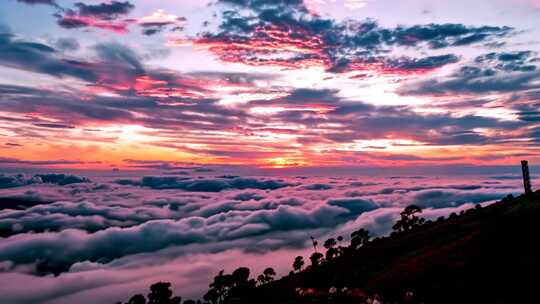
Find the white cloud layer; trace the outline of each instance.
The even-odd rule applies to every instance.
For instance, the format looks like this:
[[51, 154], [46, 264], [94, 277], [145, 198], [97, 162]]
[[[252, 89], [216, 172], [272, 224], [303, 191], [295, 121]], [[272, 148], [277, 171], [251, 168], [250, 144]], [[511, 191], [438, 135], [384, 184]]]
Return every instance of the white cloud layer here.
[[[309, 236], [313, 235], [320, 240], [337, 235], [347, 236], [359, 227], [366, 227], [375, 237], [388, 234], [404, 206], [414, 203], [424, 208], [424, 217], [432, 219], [472, 207], [478, 203], [488, 203], [520, 190], [519, 179], [480, 176], [474, 184], [466, 184], [460, 179], [426, 179], [415, 177], [382, 177], [369, 179], [353, 177], [314, 177], [272, 178], [252, 176], [234, 177], [213, 177], [207, 174], [202, 177], [188, 176], [181, 179], [155, 178], [145, 184], [143, 178], [129, 178], [130, 182], [119, 182], [117, 177], [94, 176], [83, 183], [23, 183], [0, 190], [0, 200], [12, 203], [0, 208], [0, 232], [5, 238], [0, 240], [0, 279], [7, 283], [0, 286], [0, 293], [11, 303], [76, 303], [115, 302], [144, 289], [156, 280], [169, 280], [183, 298], [200, 296], [213, 275], [223, 267], [228, 269], [243, 265], [257, 269], [273, 265], [282, 275], [288, 273], [292, 259], [297, 254], [307, 255], [310, 247]], [[194, 183], [210, 187], [205, 191], [199, 186], [187, 191], [186, 185]], [[29, 178], [4, 175], [5, 180], [33, 180]], [[24, 282], [32, 288], [30, 293], [13, 282]]]

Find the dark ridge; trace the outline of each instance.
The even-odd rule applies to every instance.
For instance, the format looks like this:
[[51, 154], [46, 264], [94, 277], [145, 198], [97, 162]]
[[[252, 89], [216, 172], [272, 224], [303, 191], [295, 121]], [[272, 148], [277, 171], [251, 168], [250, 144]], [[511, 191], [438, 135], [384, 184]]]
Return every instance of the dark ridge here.
[[[362, 303], [358, 297], [378, 294], [384, 303], [402, 303], [407, 292], [413, 292], [418, 303], [509, 303], [526, 302], [537, 297], [535, 277], [540, 273], [540, 247], [536, 243], [540, 234], [540, 190], [527, 196], [509, 197], [488, 207], [471, 209], [459, 215], [453, 213], [449, 218], [425, 223], [410, 231], [371, 241], [360, 249], [333, 259], [321, 265], [286, 277], [256, 289], [254, 296], [258, 303]], [[338, 299], [327, 294], [332, 287], [357, 291], [357, 297], [349, 296]], [[315, 291], [315, 296], [299, 296], [297, 288]]]

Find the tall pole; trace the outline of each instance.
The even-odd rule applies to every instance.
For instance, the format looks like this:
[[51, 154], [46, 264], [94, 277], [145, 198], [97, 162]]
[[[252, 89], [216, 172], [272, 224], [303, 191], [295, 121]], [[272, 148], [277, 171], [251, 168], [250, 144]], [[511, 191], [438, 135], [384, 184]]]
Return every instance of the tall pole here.
[[530, 177], [529, 169], [528, 165], [528, 161], [524, 160], [522, 162], [521, 160], [522, 167], [523, 179], [525, 194], [531, 194], [532, 192]]

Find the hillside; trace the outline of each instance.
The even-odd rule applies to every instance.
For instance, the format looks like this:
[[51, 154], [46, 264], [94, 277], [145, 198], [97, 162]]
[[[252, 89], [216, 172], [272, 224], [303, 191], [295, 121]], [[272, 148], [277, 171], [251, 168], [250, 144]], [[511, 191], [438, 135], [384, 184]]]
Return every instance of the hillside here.
[[[425, 224], [411, 231], [372, 241], [356, 251], [340, 256], [318, 266], [281, 279], [258, 288], [248, 298], [239, 301], [247, 303], [362, 303], [359, 296], [379, 294], [384, 302], [402, 302], [405, 292], [412, 291], [417, 303], [516, 303], [522, 300], [529, 303], [536, 298], [536, 283], [540, 268], [540, 247], [537, 243], [540, 238], [540, 190], [531, 195], [507, 199], [487, 207], [470, 210], [465, 213]], [[347, 287], [349, 294], [340, 297], [327, 295], [330, 287]], [[310, 295], [298, 296], [298, 288], [309, 291]]]

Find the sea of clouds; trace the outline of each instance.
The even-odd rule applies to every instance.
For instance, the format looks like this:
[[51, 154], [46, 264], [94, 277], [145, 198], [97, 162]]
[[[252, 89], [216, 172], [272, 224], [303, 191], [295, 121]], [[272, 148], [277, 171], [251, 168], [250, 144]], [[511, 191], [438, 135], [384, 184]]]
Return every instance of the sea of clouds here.
[[115, 303], [135, 293], [145, 292], [151, 283], [161, 280], [172, 281], [176, 293], [186, 298], [198, 298], [203, 294], [213, 276], [221, 269], [231, 271], [240, 266], [249, 266], [255, 275], [267, 266], [274, 266], [279, 276], [287, 274], [296, 255], [309, 256], [311, 248], [310, 235], [322, 241], [331, 236], [343, 235], [347, 241], [351, 232], [361, 227], [367, 228], [374, 237], [388, 235], [402, 208], [410, 204], [417, 204], [424, 209], [423, 217], [432, 219], [470, 208], [479, 203], [489, 204], [509, 194], [519, 194], [521, 187], [519, 175], [459, 177], [413, 176], [298, 176], [292, 177], [235, 175], [193, 171], [180, 174], [140, 174], [117, 172], [104, 174], [22, 173], [0, 174], [0, 279], [0, 293], [5, 303]]

